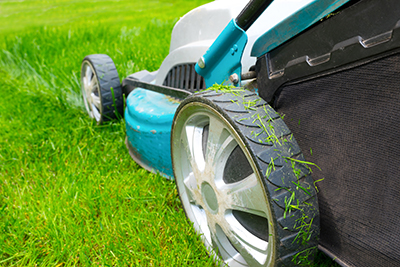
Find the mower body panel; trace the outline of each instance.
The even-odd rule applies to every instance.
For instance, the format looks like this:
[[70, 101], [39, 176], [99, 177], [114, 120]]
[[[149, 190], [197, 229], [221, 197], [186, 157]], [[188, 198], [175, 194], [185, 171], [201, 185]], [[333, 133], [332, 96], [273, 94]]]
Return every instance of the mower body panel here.
[[[163, 84], [164, 80], [171, 68], [177, 65], [187, 63], [195, 63], [206, 51], [225, 27], [229, 21], [237, 15], [245, 5], [246, 1], [240, 0], [226, 1], [228, 0], [219, 0], [201, 6], [189, 12], [180, 19], [175, 25], [171, 35], [171, 39], [169, 55], [165, 58], [159, 70], [156, 80], [156, 84]], [[248, 58], [244, 64], [249, 67], [255, 64], [255, 60]]]
[[131, 155], [139, 165], [150, 171], [155, 171], [168, 178], [173, 178], [170, 147], [170, 138], [172, 121], [176, 110], [179, 104], [178, 101], [165, 95], [147, 90], [137, 88], [130, 93], [127, 99], [127, 107], [125, 111], [125, 115], [127, 139], [127, 144]]

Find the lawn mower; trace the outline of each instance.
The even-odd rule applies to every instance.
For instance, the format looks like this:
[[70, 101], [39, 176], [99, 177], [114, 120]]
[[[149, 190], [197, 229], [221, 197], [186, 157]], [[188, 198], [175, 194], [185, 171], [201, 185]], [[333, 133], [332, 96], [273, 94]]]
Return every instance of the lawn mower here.
[[121, 83], [113, 61], [106, 55], [89, 55], [83, 60], [81, 73], [83, 98], [87, 111], [98, 123], [124, 115], [127, 133], [126, 144], [133, 159], [144, 168], [175, 180], [183, 208], [188, 218], [202, 238], [206, 247], [229, 266], [295, 266], [308, 264], [316, 247], [343, 266], [400, 266], [400, 229], [397, 224], [400, 217], [399, 148], [400, 97], [398, 79], [400, 72], [400, 0], [252, 0], [248, 3], [220, 0], [205, 5], [190, 12], [178, 21], [172, 32], [170, 52], [157, 72], [141, 71], [128, 76]]

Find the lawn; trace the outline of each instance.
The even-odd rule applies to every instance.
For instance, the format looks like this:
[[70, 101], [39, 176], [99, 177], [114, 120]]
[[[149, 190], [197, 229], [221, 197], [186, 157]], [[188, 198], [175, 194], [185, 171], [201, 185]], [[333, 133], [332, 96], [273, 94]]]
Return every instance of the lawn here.
[[[121, 78], [143, 69], [152, 71], [157, 69], [168, 52], [171, 29], [179, 17], [195, 7], [208, 2], [204, 0], [138, 1], [119, 0], [97, 1], [84, 0], [78, 1], [56, 0], [5, 1], [0, 0], [0, 242], [0, 266], [70, 266], [75, 265], [126, 266], [130, 265], [147, 266], [209, 266], [215, 264], [188, 222], [179, 202], [174, 182], [148, 172], [138, 166], [130, 157], [124, 143], [125, 135], [123, 121], [98, 126], [90, 120], [84, 111], [80, 93], [79, 76], [81, 62], [85, 55], [99, 53], [107, 54], [114, 60]], [[332, 266], [331, 261], [320, 254], [315, 266]]]

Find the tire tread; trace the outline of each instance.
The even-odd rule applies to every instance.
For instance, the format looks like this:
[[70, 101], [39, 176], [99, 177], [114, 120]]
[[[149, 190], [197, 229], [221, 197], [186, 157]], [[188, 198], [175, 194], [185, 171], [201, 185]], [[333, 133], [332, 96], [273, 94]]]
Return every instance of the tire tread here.
[[[296, 266], [291, 260], [293, 256], [317, 245], [319, 233], [319, 213], [316, 192], [310, 170], [306, 165], [295, 161], [293, 166], [300, 171], [299, 178], [294, 175], [290, 158], [304, 161], [304, 157], [295, 139], [279, 114], [274, 111], [267, 103], [255, 94], [248, 91], [229, 93], [223, 93], [212, 91], [199, 93], [193, 97], [200, 97], [205, 100], [211, 101], [213, 105], [225, 113], [232, 124], [242, 136], [251, 153], [263, 178], [263, 182], [271, 203], [271, 209], [276, 218], [277, 248], [278, 260], [275, 266]], [[285, 212], [285, 198], [288, 199], [292, 194], [296, 195], [294, 201], [299, 202], [309, 217], [305, 221], [309, 223], [312, 219], [312, 240], [307, 244], [297, 243], [296, 237], [299, 233], [299, 224], [297, 220], [303, 215], [298, 211]], [[276, 137], [283, 145], [279, 145], [275, 142], [261, 142], [251, 134], [259, 134], [260, 139], [271, 134], [274, 129]], [[275, 168], [267, 178], [266, 174], [268, 167], [272, 162], [270, 157], [274, 158]], [[267, 128], [263, 127], [259, 121], [251, 119], [255, 117], [260, 118], [264, 124], [269, 124]], [[307, 189], [308, 193], [299, 188], [295, 183]], [[256, 102], [249, 108], [248, 102]]]

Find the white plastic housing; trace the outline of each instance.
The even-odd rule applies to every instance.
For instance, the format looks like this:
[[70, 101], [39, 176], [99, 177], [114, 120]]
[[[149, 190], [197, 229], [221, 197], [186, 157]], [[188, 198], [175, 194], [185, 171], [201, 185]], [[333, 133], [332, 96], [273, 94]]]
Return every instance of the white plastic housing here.
[[[203, 55], [230, 21], [237, 16], [249, 1], [243, 0], [217, 0], [194, 9], [186, 14], [177, 22], [172, 31], [169, 54], [164, 60], [157, 74], [155, 83], [161, 85], [169, 71], [173, 67], [177, 65], [197, 62], [199, 58]], [[243, 72], [247, 72], [251, 66], [255, 64], [256, 59], [250, 57], [251, 47], [259, 36], [274, 26], [288, 16], [313, 0], [275, 0], [253, 25], [247, 30], [248, 39], [248, 43], [244, 52], [242, 60], [242, 68]]]

